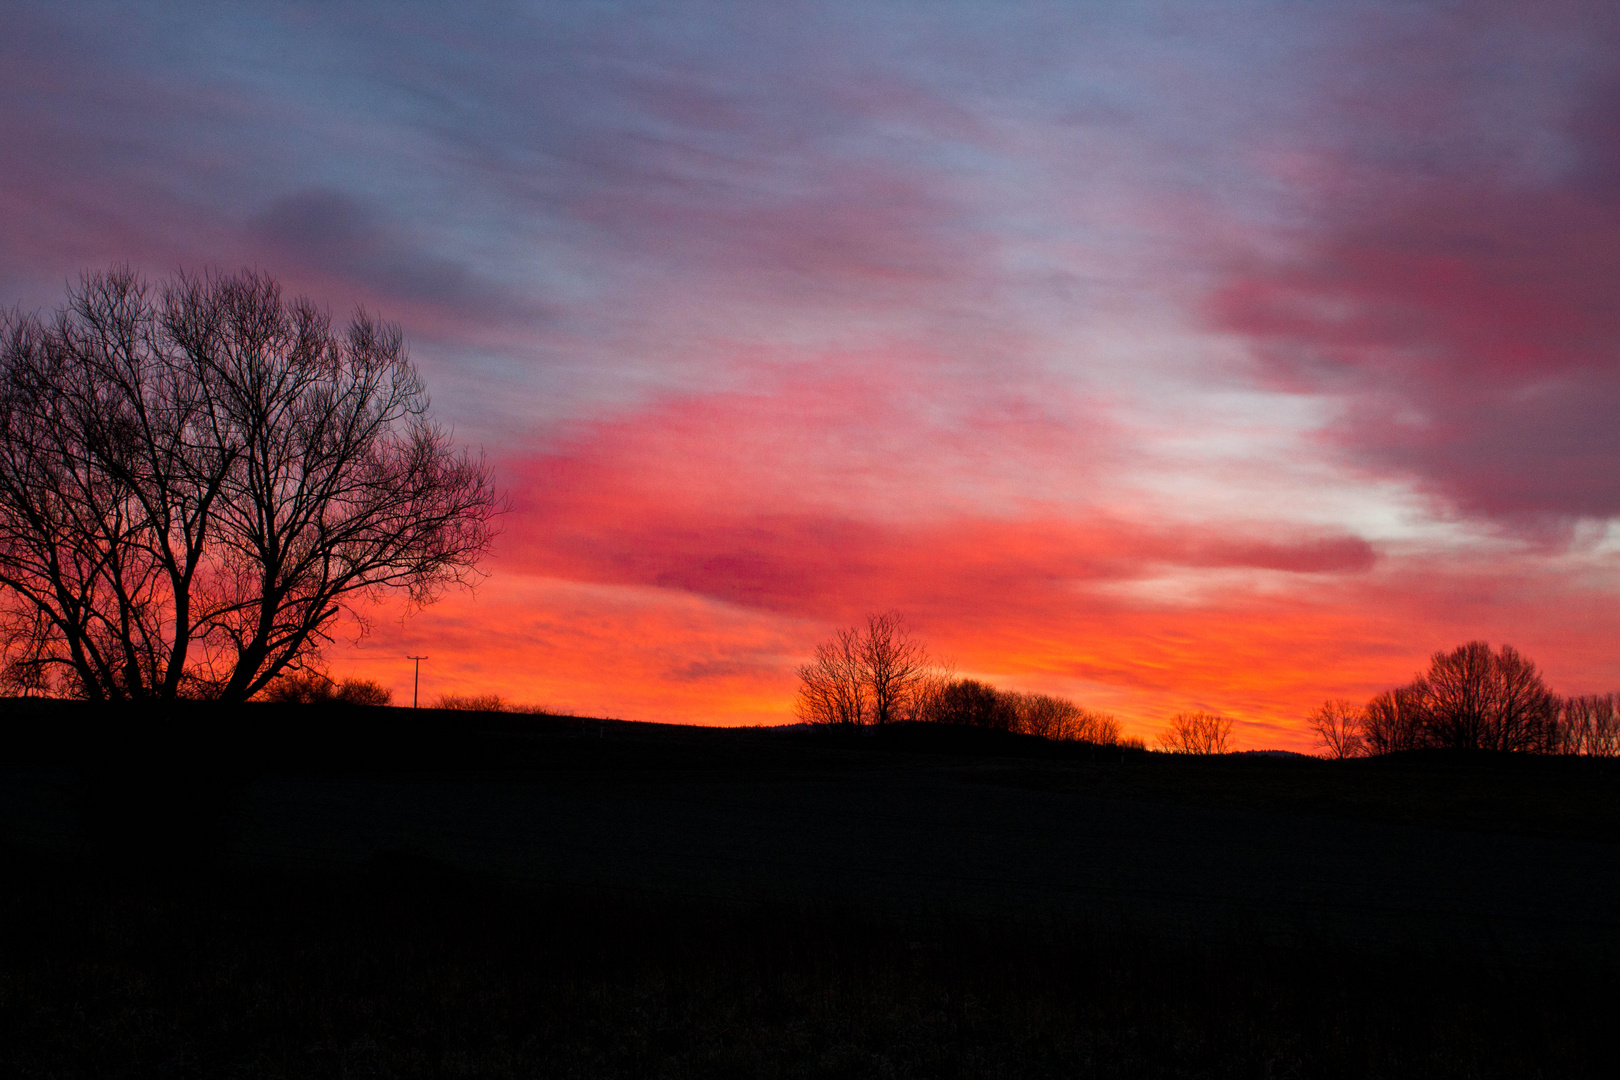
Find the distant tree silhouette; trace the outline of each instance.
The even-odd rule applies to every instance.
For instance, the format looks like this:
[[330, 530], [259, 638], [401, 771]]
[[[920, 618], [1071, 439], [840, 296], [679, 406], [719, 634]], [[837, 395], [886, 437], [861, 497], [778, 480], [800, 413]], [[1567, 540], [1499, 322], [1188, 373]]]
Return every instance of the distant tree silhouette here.
[[1119, 744], [1123, 736], [1119, 723], [1113, 716], [1086, 709], [1067, 699], [1054, 695], [1036, 693], [1002, 692], [1015, 716], [1015, 731], [1059, 741], [1081, 741], [1105, 745]]
[[336, 683], [328, 676], [314, 670], [292, 673], [284, 673], [267, 685], [260, 695], [264, 701], [274, 704], [292, 704], [305, 705], [330, 703], [335, 697]]
[[1119, 745], [1123, 741], [1120, 725], [1114, 717], [1086, 709], [1067, 699], [1049, 694], [1000, 690], [979, 680], [960, 679], [947, 682], [933, 699], [930, 707], [922, 718], [935, 722], [1015, 732], [1057, 741], [1082, 741], [1105, 745]]
[[336, 697], [339, 702], [355, 705], [378, 707], [390, 705], [392, 701], [392, 691], [374, 680], [355, 678], [346, 678], [337, 685]]
[[1198, 755], [1217, 755], [1228, 753], [1233, 720], [1217, 714], [1202, 712], [1188, 712], [1175, 715], [1167, 727], [1158, 735], [1156, 741], [1161, 749], [1174, 753]]
[[1447, 653], [1435, 653], [1427, 674], [1420, 679], [1426, 697], [1424, 721], [1429, 743], [1438, 747], [1522, 752], [1545, 750], [1554, 733], [1559, 701], [1545, 685], [1536, 665], [1506, 644], [1495, 653], [1485, 641], [1473, 641]]
[[1010, 698], [990, 685], [974, 679], [959, 679], [948, 684], [939, 694], [930, 719], [939, 723], [1004, 731], [1016, 731], [1018, 718], [1016, 710]]
[[1557, 739], [1554, 751], [1562, 753], [1607, 757], [1620, 756], [1620, 700], [1613, 694], [1565, 698], [1561, 700]]
[[1414, 749], [1427, 745], [1425, 724], [1427, 713], [1426, 687], [1415, 683], [1376, 695], [1363, 710], [1362, 733], [1363, 748], [1369, 753], [1379, 755]]
[[923, 644], [911, 635], [896, 612], [868, 615], [865, 626], [837, 631], [831, 640], [818, 644], [813, 661], [799, 668], [800, 688], [795, 707], [796, 714], [808, 723], [848, 725], [882, 725], [916, 718], [925, 701], [937, 690], [937, 667], [930, 659]]
[[1108, 745], [1122, 744], [1121, 728], [1115, 717], [1087, 710], [1057, 695], [1004, 691], [979, 680], [953, 678], [951, 667], [930, 657], [923, 643], [912, 636], [896, 612], [869, 615], [864, 626], [842, 629], [817, 646], [813, 659], [798, 669], [800, 683], [794, 713], [807, 723], [852, 726], [903, 721], [937, 723], [1023, 733], [1054, 740], [1084, 741]]
[[0, 316], [0, 604], [9, 680], [96, 699], [201, 697], [246, 701], [330, 639], [337, 615], [359, 599], [397, 590], [417, 604], [431, 601], [447, 583], [466, 580], [489, 542], [498, 502], [484, 464], [454, 451], [446, 434], [427, 419], [428, 398], [397, 330], [360, 313], [340, 332], [309, 301], [284, 299], [275, 280], [261, 273], [174, 277], [155, 289], [126, 269], [86, 275], [69, 291], [66, 307], [49, 320], [13, 313]]
[[1307, 721], [1330, 758], [1343, 759], [1358, 756], [1364, 752], [1363, 730], [1365, 713], [1346, 700], [1337, 699], [1326, 702], [1310, 714]]
[[864, 678], [870, 694], [872, 723], [882, 725], [909, 718], [915, 701], [926, 679], [931, 665], [925, 647], [910, 635], [898, 613], [892, 611], [868, 617], [865, 634], [860, 643]]
[[806, 723], [852, 726], [862, 725], [869, 721], [871, 713], [863, 660], [863, 649], [859, 631], [853, 628], [838, 631], [831, 640], [818, 644], [813, 661], [799, 668], [800, 688], [795, 705], [796, 714]]
[[1486, 641], [1472, 641], [1448, 652], [1433, 653], [1429, 668], [1405, 686], [1376, 696], [1366, 707], [1362, 733], [1368, 751], [1379, 754], [1418, 748], [1485, 750], [1516, 752], [1555, 752], [1561, 743], [1562, 701], [1547, 688], [1535, 664], [1507, 644], [1494, 652]]

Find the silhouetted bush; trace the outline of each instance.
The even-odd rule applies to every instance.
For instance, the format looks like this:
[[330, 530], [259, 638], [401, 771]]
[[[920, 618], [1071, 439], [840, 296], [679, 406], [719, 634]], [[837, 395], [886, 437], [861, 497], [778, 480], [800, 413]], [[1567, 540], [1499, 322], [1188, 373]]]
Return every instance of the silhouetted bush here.
[[457, 711], [495, 712], [518, 713], [540, 715], [551, 715], [551, 711], [544, 705], [522, 704], [510, 701], [497, 694], [488, 693], [463, 695], [453, 694], [442, 694], [435, 703], [434, 708]]
[[386, 706], [392, 703], [392, 692], [374, 680], [348, 677], [339, 682], [320, 672], [306, 671], [281, 677], [271, 682], [260, 697], [269, 704], [346, 704], [360, 706]]
[[896, 612], [868, 616], [866, 626], [843, 629], [817, 647], [813, 660], [799, 669], [800, 686], [794, 713], [810, 724], [855, 726], [905, 721], [953, 725], [1032, 735], [1058, 741], [1083, 741], [1106, 745], [1122, 745], [1121, 727], [1114, 717], [1082, 708], [1072, 701], [1050, 694], [1003, 691], [976, 679], [952, 679], [949, 667], [931, 658], [923, 644], [911, 635]]
[[1122, 732], [1119, 722], [1113, 716], [1084, 708], [1065, 698], [1049, 694], [1009, 691], [1001, 694], [1015, 715], [1015, 731], [1058, 741], [1079, 741], [1107, 745], [1119, 745], [1122, 741]]
[[439, 697], [434, 707], [448, 710], [493, 712], [506, 711], [509, 705], [501, 696], [494, 694], [474, 694], [466, 695], [444, 694]]

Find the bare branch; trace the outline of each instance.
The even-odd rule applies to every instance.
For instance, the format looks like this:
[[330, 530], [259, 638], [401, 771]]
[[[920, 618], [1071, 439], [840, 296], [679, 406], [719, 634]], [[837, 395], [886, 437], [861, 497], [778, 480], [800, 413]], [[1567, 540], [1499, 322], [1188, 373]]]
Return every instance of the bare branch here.
[[128, 269], [85, 275], [51, 323], [13, 313], [0, 318], [0, 589], [15, 626], [32, 627], [28, 641], [8, 639], [12, 662], [70, 668], [77, 691], [94, 698], [209, 696], [244, 700], [328, 639], [335, 619], [348, 606], [391, 590], [428, 604], [449, 584], [470, 582], [502, 508], [484, 461], [459, 452], [427, 417], [426, 390], [407, 357], [401, 333], [359, 312], [341, 333], [306, 300], [285, 301], [275, 280], [264, 274], [178, 276], [154, 291]]

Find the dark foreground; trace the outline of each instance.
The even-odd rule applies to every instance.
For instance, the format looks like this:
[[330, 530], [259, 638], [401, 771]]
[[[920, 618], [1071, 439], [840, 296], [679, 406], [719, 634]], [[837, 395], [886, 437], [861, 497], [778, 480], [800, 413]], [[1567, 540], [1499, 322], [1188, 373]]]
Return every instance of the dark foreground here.
[[250, 711], [234, 717], [166, 717], [135, 731], [87, 712], [13, 709], [0, 762], [0, 1071], [15, 1076], [1602, 1076], [1614, 1072], [1620, 820], [1611, 770], [1592, 762], [1428, 758], [1337, 764], [1259, 759], [1175, 760], [936, 730], [847, 739], [806, 732], [711, 732], [565, 719]]

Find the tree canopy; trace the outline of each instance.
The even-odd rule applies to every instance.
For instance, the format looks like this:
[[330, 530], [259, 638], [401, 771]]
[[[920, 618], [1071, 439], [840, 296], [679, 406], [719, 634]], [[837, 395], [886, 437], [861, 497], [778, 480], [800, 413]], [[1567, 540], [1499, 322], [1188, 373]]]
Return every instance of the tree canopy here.
[[331, 638], [337, 615], [358, 600], [397, 590], [417, 604], [429, 602], [447, 583], [468, 581], [489, 542], [500, 503], [484, 461], [454, 449], [446, 432], [429, 419], [426, 386], [408, 359], [401, 331], [360, 311], [340, 330], [307, 299], [285, 299], [276, 280], [261, 272], [175, 276], [155, 287], [126, 269], [84, 275], [52, 319], [10, 312], [0, 317], [0, 613], [4, 617], [6, 674], [13, 686], [46, 688], [99, 700], [192, 697], [245, 700]]

